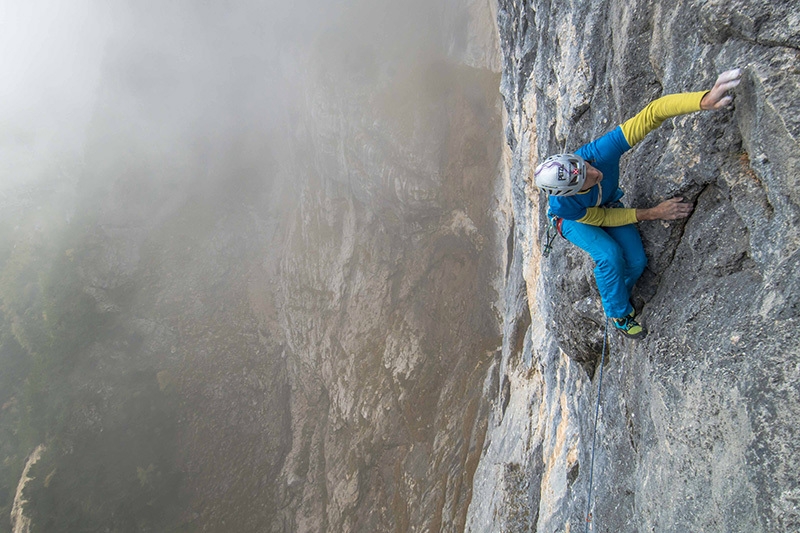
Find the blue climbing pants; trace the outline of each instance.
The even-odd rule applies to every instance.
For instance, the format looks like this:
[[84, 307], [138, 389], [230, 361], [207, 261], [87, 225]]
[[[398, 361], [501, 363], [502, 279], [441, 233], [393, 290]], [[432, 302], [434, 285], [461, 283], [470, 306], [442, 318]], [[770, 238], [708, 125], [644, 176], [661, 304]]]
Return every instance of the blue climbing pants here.
[[637, 228], [634, 224], [616, 227], [598, 227], [564, 219], [562, 229], [563, 236], [571, 242], [589, 253], [595, 263], [594, 273], [606, 316], [613, 318], [622, 318], [633, 310], [629, 301], [632, 288], [641, 275], [647, 263], [641, 238]]

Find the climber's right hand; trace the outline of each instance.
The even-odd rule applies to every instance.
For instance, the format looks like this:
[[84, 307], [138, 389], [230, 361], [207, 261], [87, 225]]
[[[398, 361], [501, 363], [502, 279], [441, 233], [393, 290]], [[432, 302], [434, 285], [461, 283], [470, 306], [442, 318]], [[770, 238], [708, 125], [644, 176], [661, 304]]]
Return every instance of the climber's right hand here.
[[636, 215], [638, 220], [671, 220], [688, 217], [693, 209], [692, 203], [683, 202], [683, 197], [675, 197], [661, 203], [655, 207], [647, 209], [636, 209]]

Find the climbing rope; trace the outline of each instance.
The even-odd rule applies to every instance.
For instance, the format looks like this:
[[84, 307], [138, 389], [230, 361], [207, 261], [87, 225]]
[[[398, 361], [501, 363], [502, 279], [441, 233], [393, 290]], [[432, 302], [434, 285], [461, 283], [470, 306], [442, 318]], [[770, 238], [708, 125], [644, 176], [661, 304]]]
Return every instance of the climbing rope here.
[[593, 433], [590, 468], [590, 474], [587, 503], [586, 522], [585, 532], [588, 533], [592, 522], [592, 515], [591, 511], [593, 479], [593, 472], [595, 453], [595, 448], [597, 429], [599, 411], [601, 396], [604, 361], [607, 344], [609, 319], [606, 316], [603, 345], [601, 355], [600, 372], [598, 380], [598, 391], [595, 412]]

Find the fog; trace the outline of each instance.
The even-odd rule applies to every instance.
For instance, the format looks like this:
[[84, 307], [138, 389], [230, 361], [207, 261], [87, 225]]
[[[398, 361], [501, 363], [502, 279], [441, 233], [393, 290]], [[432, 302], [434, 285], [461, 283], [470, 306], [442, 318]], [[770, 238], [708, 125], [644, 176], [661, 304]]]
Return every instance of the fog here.
[[0, 58], [4, 71], [0, 81], [0, 184], [3, 188], [44, 178], [55, 162], [80, 159], [86, 147], [87, 125], [105, 115], [113, 115], [113, 123], [103, 125], [94, 135], [115, 137], [137, 129], [149, 149], [161, 151], [179, 148], [202, 136], [209, 143], [226, 143], [241, 130], [257, 128], [260, 134], [277, 134], [286, 124], [279, 125], [299, 88], [295, 75], [310, 68], [308, 55], [325, 35], [334, 40], [341, 54], [328, 57], [337, 69], [354, 68], [361, 52], [397, 61], [429, 53], [432, 35], [425, 2], [405, 3], [400, 6], [387, 2], [302, 2], [291, 6], [284, 2], [101, 2], [90, 0], [63, 2], [33, 0], [29, 2], [3, 1], [0, 5]]
[[63, 157], [73, 157], [83, 150], [86, 126], [94, 110], [104, 47], [112, 31], [110, 15], [90, 0], [78, 0], [68, 3], [34, 0], [30, 2], [3, 1], [0, 5], [0, 61], [3, 71], [0, 82], [0, 189], [42, 178], [50, 163]]
[[[392, 395], [424, 402], [403, 408], [433, 417], [437, 378], [423, 380], [427, 396], [388, 387], [375, 339], [391, 337], [389, 315], [434, 316], [438, 309], [458, 309], [457, 326], [430, 334], [429, 346], [448, 346], [450, 358], [473, 346], [495, 343], [483, 279], [493, 258], [484, 236], [498, 156], [497, 76], [471, 46], [468, 10], [460, 1], [317, 0], [298, 2], [38, 0], [0, 3], [0, 210], [0, 453], [7, 458], [0, 469], [0, 512], [6, 516], [24, 499], [27, 518], [15, 510], [14, 528], [31, 518], [34, 531], [110, 530], [115, 531], [195, 530], [244, 531], [315, 529], [327, 512], [317, 491], [345, 463], [333, 457], [330, 472], [313, 470], [306, 456], [321, 443], [302, 440], [327, 423], [326, 405], [308, 407], [289, 393], [299, 387], [327, 397], [330, 378], [341, 385], [339, 399], [377, 390], [382, 399], [345, 400], [350, 403], [397, 402]], [[409, 430], [403, 424], [373, 419], [362, 436], [344, 420], [324, 453], [345, 455], [354, 438], [381, 443]], [[384, 280], [408, 277], [418, 296], [405, 310], [379, 308], [379, 298], [392, 298]], [[333, 371], [356, 352], [376, 359], [378, 374], [344, 379]], [[454, 451], [436, 463], [461, 483], [464, 458]], [[364, 487], [363, 509], [385, 507], [389, 492]], [[462, 376], [454, 371], [451, 379], [467, 390], [480, 390], [480, 372]], [[30, 453], [41, 444], [44, 452], [30, 470], [31, 481], [17, 485]], [[347, 308], [340, 295], [353, 293], [355, 302], [372, 302], [376, 309]], [[343, 520], [362, 520], [362, 507], [339, 512]], [[396, 483], [423, 486], [397, 469]], [[467, 288], [481, 311], [464, 310]], [[309, 490], [291, 480], [304, 468]], [[345, 279], [342, 263], [352, 265], [352, 279]], [[457, 396], [444, 403], [461, 411]]]

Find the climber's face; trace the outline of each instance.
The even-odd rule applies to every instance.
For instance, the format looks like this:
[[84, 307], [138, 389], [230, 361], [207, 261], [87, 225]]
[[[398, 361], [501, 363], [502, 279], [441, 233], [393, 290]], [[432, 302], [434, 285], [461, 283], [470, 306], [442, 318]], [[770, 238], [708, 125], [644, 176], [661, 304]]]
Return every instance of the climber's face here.
[[603, 177], [603, 173], [591, 165], [587, 162], [585, 163], [586, 169], [586, 178], [583, 186], [580, 191], [585, 191], [589, 189], [598, 183], [602, 181]]

